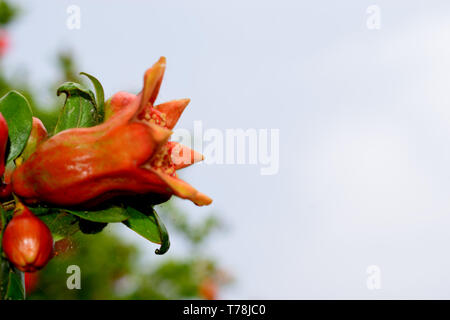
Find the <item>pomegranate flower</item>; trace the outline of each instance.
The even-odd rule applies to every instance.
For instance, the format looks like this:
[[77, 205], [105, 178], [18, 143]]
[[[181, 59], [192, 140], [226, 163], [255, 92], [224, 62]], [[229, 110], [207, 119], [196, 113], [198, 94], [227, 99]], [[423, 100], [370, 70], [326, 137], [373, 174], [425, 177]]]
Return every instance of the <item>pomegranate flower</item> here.
[[165, 70], [165, 58], [163, 57], [145, 73], [143, 90], [138, 96], [123, 92], [116, 93], [106, 104], [104, 123], [88, 128], [76, 128], [63, 131], [40, 144], [28, 160], [16, 169], [12, 178], [13, 192], [28, 203], [44, 202], [50, 204], [71, 206], [95, 203], [121, 195], [146, 194], [156, 194], [170, 197], [173, 194], [181, 198], [188, 199], [200, 206], [210, 204], [213, 200], [176, 176], [178, 170], [203, 159], [201, 155], [179, 143], [168, 141], [176, 123], [189, 101], [188, 99], [176, 100], [158, 105], [154, 105]]

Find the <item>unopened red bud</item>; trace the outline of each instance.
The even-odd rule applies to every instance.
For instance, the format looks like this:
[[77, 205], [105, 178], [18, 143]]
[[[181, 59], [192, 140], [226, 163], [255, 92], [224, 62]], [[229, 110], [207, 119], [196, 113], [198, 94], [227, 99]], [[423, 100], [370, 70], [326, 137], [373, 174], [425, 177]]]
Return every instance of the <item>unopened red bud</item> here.
[[15, 265], [20, 270], [26, 272], [34, 272], [44, 267], [52, 257], [53, 245], [53, 241], [51, 233], [48, 227], [26, 207], [19, 203], [17, 206], [14, 216], [5, 229], [2, 242], [3, 250], [9, 261]]
[[6, 161], [5, 157], [6, 149], [8, 141], [8, 128], [7, 123], [5, 119], [1, 113], [0, 114], [0, 176], [4, 176], [3, 175], [5, 171], [5, 161]]

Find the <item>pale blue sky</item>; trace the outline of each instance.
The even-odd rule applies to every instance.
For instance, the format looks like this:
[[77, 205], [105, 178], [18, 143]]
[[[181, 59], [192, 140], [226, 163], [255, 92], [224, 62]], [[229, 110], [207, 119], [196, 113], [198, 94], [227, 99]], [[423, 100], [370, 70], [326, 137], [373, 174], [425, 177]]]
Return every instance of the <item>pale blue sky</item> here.
[[[261, 176], [256, 165], [200, 165], [187, 169], [185, 176], [194, 186], [215, 198], [212, 209], [222, 214], [230, 232], [214, 237], [208, 249], [239, 281], [223, 294], [226, 298], [450, 298], [450, 285], [448, 249], [450, 222], [450, 3], [446, 1], [288, 1], [132, 1], [92, 0], [76, 1], [22, 1], [26, 10], [12, 32], [13, 50], [6, 60], [9, 73], [21, 66], [28, 69], [30, 79], [42, 88], [55, 77], [54, 54], [57, 49], [72, 48], [82, 70], [97, 76], [102, 82], [108, 96], [119, 90], [139, 90], [144, 70], [163, 54], [168, 60], [168, 68], [159, 101], [190, 96], [192, 101], [179, 123], [179, 127], [192, 128], [193, 120], [202, 120], [205, 128], [280, 128], [280, 170], [277, 176]], [[373, 264], [381, 268], [382, 289], [371, 291], [366, 288], [366, 267]], [[81, 7], [81, 30], [68, 30], [66, 9], [71, 3]], [[366, 8], [375, 3], [381, 8], [381, 30], [368, 30]], [[180, 203], [194, 216], [206, 215], [211, 208], [198, 208], [185, 201]], [[186, 253], [181, 239], [174, 239], [170, 255]], [[147, 259], [159, 259], [150, 246]]]

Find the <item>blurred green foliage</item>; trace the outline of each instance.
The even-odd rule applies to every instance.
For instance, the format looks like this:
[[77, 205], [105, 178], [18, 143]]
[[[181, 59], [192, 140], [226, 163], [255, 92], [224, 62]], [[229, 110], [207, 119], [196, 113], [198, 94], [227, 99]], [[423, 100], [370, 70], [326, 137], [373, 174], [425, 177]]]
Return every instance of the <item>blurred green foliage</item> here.
[[[218, 291], [221, 286], [228, 284], [231, 280], [228, 274], [219, 268], [213, 259], [205, 257], [198, 248], [200, 244], [207, 240], [207, 235], [213, 232], [220, 224], [212, 216], [205, 221], [216, 221], [212, 224], [208, 222], [201, 222], [197, 225], [190, 224], [185, 214], [179, 211], [170, 200], [164, 212], [164, 217], [173, 231], [185, 236], [188, 240], [194, 230], [203, 230], [202, 234], [187, 242], [193, 245], [188, 257], [163, 259], [156, 255], [153, 263], [139, 267], [137, 262], [142, 253], [134, 246], [125, 243], [113, 232], [108, 228], [96, 235], [89, 235], [78, 233], [69, 239], [58, 242], [55, 247], [58, 254], [43, 270], [33, 275], [37, 277], [37, 284], [29, 284], [29, 294], [28, 299], [184, 299], [197, 298], [212, 299], [217, 298]], [[66, 283], [69, 276], [66, 269], [71, 265], [78, 265], [81, 270], [81, 289], [68, 289]], [[175, 221], [181, 218], [184, 222], [181, 228]]]
[[0, 2], [0, 26], [5, 26], [9, 24], [14, 18], [18, 12], [18, 8], [15, 6], [6, 1], [2, 0]]

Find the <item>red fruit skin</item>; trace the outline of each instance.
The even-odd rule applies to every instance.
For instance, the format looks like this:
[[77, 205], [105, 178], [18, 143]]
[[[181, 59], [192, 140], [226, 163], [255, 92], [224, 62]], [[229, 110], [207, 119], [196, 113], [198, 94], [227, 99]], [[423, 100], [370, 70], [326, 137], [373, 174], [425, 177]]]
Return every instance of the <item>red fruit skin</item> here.
[[32, 129], [26, 145], [21, 155], [20, 156], [23, 160], [24, 161], [28, 159], [35, 151], [40, 144], [47, 138], [48, 134], [46, 129], [41, 120], [33, 116]]
[[53, 239], [49, 228], [27, 208], [20, 204], [16, 207], [20, 208], [15, 214], [13, 218], [8, 224], [4, 232], [2, 243], [3, 250], [9, 261], [15, 265], [19, 270], [25, 272], [34, 272], [44, 267], [52, 257], [53, 247]]
[[6, 121], [2, 114], [0, 112], [0, 176], [4, 176], [3, 175], [5, 171], [5, 154], [8, 141], [8, 126]]
[[10, 197], [12, 193], [12, 184], [7, 184], [4, 183], [0, 184], [0, 199], [6, 199]]
[[105, 121], [112, 117], [114, 115], [118, 113], [129, 105], [135, 100], [137, 99], [137, 96], [133, 94], [123, 91], [121, 91], [117, 93], [107, 101], [106, 100], [105, 107]]

